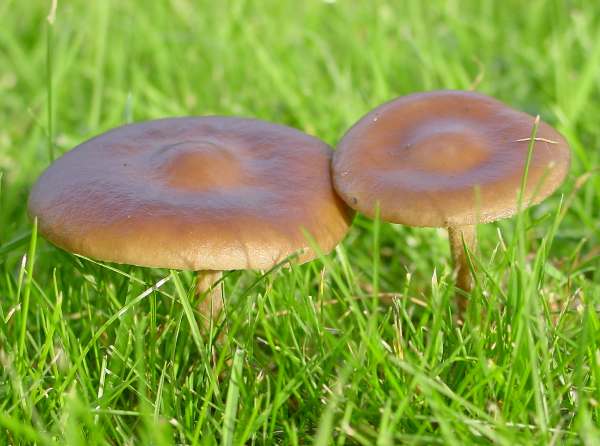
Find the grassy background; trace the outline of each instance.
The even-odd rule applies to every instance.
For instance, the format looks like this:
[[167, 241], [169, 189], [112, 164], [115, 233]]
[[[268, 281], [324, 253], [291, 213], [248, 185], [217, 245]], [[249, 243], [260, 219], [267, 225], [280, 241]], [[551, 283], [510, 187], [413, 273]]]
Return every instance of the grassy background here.
[[[48, 2], [5, 0], [0, 2], [0, 336], [0, 444], [359, 444], [600, 444], [600, 286], [599, 259], [600, 183], [595, 171], [600, 154], [600, 4], [588, 0], [355, 2], [351, 1], [155, 1], [77, 0], [60, 2], [54, 26], [47, 26]], [[296, 126], [333, 144], [356, 119], [378, 104], [401, 94], [439, 88], [474, 88], [545, 119], [562, 131], [574, 147], [571, 176], [556, 195], [519, 218], [480, 228], [477, 284], [464, 325], [455, 324], [447, 241], [442, 231], [409, 228], [359, 219], [333, 255], [303, 266], [266, 272], [234, 272], [226, 276], [227, 315], [209, 336], [201, 336], [187, 289], [193, 284], [191, 274], [96, 263], [69, 255], [36, 238], [25, 212], [28, 189], [49, 161], [85, 139], [124, 122], [184, 114], [231, 114], [254, 116]], [[222, 346], [214, 349], [216, 330], [224, 333]]]

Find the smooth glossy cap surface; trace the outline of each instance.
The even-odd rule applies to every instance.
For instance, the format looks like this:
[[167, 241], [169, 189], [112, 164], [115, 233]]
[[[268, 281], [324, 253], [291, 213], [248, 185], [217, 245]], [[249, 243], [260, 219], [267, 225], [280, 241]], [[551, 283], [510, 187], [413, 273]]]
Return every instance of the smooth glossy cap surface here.
[[229, 117], [186, 117], [143, 122], [118, 128], [85, 142], [60, 158], [45, 171], [33, 188], [29, 202], [29, 214], [38, 218], [40, 233], [55, 244], [69, 251], [101, 260], [147, 266], [194, 270], [262, 269], [271, 267], [291, 254], [301, 251], [300, 260], [309, 260], [315, 256], [304, 233], [308, 232], [324, 252], [331, 250], [347, 232], [352, 213], [333, 191], [330, 173], [331, 149], [322, 141], [291, 128], [258, 120]]
[[[512, 216], [518, 209], [518, 194], [525, 169], [530, 138], [535, 118], [505, 105], [497, 100], [477, 93], [460, 91], [437, 91], [409, 95], [389, 102], [373, 110], [355, 124], [341, 140], [334, 155], [333, 176], [336, 190], [351, 207], [373, 218], [379, 201], [381, 219], [413, 226], [443, 227], [453, 225], [467, 225], [491, 221]], [[537, 132], [523, 197], [523, 207], [540, 202], [555, 190], [565, 178], [570, 164], [570, 150], [564, 138], [550, 126], [541, 121]]]

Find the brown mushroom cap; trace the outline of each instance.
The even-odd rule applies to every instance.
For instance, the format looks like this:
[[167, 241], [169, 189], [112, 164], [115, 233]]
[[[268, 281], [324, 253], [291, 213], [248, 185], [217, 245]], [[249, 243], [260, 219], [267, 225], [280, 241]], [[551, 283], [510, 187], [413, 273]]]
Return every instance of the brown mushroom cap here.
[[38, 218], [40, 233], [55, 244], [69, 251], [101, 260], [147, 266], [194, 270], [262, 269], [271, 267], [291, 254], [301, 251], [300, 260], [307, 261], [315, 256], [305, 235], [306, 230], [325, 253], [331, 250], [347, 232], [352, 213], [333, 191], [330, 174], [331, 149], [322, 141], [291, 128], [257, 120], [231, 117], [184, 117], [144, 122], [117, 128], [82, 144], [66, 154], [49, 167], [34, 186], [29, 199], [29, 214]]
[[[396, 99], [373, 110], [355, 124], [342, 139], [334, 155], [333, 166], [334, 186], [348, 205], [373, 218], [379, 201], [381, 219], [413, 226], [440, 227], [488, 222], [512, 216], [518, 209], [518, 195], [526, 163], [530, 138], [535, 118], [525, 113], [515, 110], [492, 98], [472, 92], [454, 91], [439, 91], [414, 94]], [[540, 202], [555, 190], [565, 178], [570, 164], [570, 152], [567, 142], [556, 130], [541, 121], [537, 132], [523, 197], [523, 207]]]

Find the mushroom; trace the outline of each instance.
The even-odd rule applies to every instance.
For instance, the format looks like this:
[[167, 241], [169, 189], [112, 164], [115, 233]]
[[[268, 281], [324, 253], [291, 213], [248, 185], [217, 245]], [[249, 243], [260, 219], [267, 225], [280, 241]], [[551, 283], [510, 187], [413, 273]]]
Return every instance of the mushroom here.
[[288, 127], [253, 119], [211, 116], [173, 118], [143, 122], [117, 128], [85, 142], [61, 157], [46, 170], [34, 186], [29, 197], [29, 214], [38, 219], [40, 233], [52, 243], [68, 251], [105, 261], [143, 266], [197, 271], [197, 292], [208, 294], [203, 311], [213, 317], [221, 305], [222, 293], [213, 286], [225, 270], [269, 269], [296, 252], [301, 263], [317, 256], [306, 236], [307, 232], [323, 253], [329, 252], [346, 235], [353, 212], [338, 198], [332, 187], [330, 172], [331, 148], [318, 139]]
[[[456, 286], [465, 291], [471, 290], [472, 282], [464, 246], [473, 253], [476, 248], [476, 225], [510, 217], [524, 207], [539, 203], [554, 191], [564, 180], [570, 166], [570, 150], [564, 138], [550, 126], [525, 113], [513, 109], [497, 100], [478, 93], [461, 91], [434, 91], [400, 97], [374, 109], [356, 123], [340, 141], [333, 160], [334, 187], [348, 205], [372, 218], [378, 204], [382, 220], [418, 227], [444, 227], [448, 229], [451, 251], [457, 274]], [[533, 135], [534, 145], [529, 161], [529, 147]]]

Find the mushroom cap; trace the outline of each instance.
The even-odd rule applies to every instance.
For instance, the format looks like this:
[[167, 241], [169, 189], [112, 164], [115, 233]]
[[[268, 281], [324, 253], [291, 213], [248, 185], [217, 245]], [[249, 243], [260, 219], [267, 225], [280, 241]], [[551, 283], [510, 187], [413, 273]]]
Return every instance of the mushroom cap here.
[[145, 266], [195, 270], [266, 269], [299, 251], [299, 261], [308, 261], [316, 256], [306, 235], [310, 236], [323, 252], [328, 252], [346, 235], [353, 212], [334, 193], [330, 174], [331, 148], [321, 141], [295, 129], [258, 120], [232, 117], [182, 117], [143, 122], [117, 128], [85, 142], [61, 157], [46, 170], [32, 189], [29, 200], [29, 214], [38, 219], [39, 230], [49, 241], [66, 250], [101, 260]]
[[[333, 164], [334, 187], [348, 205], [370, 217], [374, 216], [378, 202], [382, 220], [414, 226], [442, 227], [483, 223], [509, 217], [518, 211], [518, 197], [528, 154], [528, 149], [535, 118], [509, 107], [497, 100], [478, 93], [459, 91], [435, 91], [401, 97], [378, 107], [359, 120], [342, 138], [334, 155]], [[546, 123], [539, 123], [523, 195], [522, 208], [538, 203], [547, 197], [561, 184], [568, 172], [570, 164], [570, 150], [564, 138]]]

